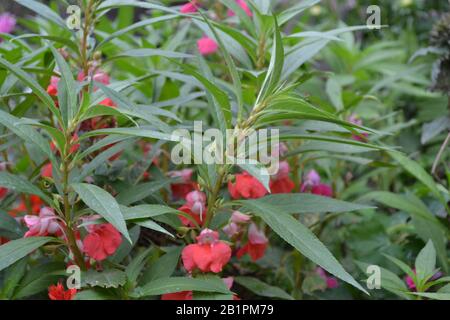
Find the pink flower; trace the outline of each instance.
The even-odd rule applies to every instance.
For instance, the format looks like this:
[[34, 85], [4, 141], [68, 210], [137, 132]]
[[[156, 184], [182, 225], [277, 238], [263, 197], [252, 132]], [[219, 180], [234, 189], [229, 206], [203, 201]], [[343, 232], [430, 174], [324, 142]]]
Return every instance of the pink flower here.
[[333, 289], [338, 287], [339, 285], [339, 284], [336, 278], [327, 275], [327, 274], [324, 269], [320, 268], [322, 267], [317, 267], [316, 269], [316, 273], [323, 279], [325, 280], [328, 289]]
[[198, 9], [197, 8], [198, 6], [197, 1], [193, 0], [195, 1], [189, 2], [185, 4], [181, 7], [180, 12], [185, 14], [189, 13], [193, 13], [197, 12]]
[[[236, 0], [237, 4], [242, 8], [249, 17], [252, 17], [253, 15], [245, 0]], [[235, 12], [231, 10], [228, 10], [228, 16], [233, 17], [231, 16], [235, 16]]]
[[217, 273], [222, 271], [224, 265], [228, 262], [231, 257], [231, 249], [229, 245], [219, 240], [219, 235], [217, 231], [213, 231], [208, 229], [204, 229], [197, 238], [197, 244], [191, 244], [185, 247], [182, 252], [182, 260], [185, 268], [189, 273], [197, 269], [203, 272], [210, 272]]
[[234, 199], [244, 198], [249, 199], [255, 199], [260, 198], [266, 195], [267, 191], [263, 185], [255, 178], [246, 172], [234, 175], [236, 180], [234, 184], [230, 182], [228, 184], [228, 189], [231, 196]]
[[51, 76], [50, 83], [48, 87], [47, 88], [47, 93], [52, 96], [57, 96], [58, 90], [58, 85], [60, 78], [56, 76]]
[[41, 168], [41, 177], [53, 178], [52, 177], [52, 173], [53, 175], [52, 168], [52, 164], [51, 162], [45, 165]]
[[208, 55], [215, 53], [218, 49], [218, 45], [215, 40], [212, 39], [206, 36], [197, 41], [197, 46], [200, 53], [205, 56]]
[[236, 255], [239, 258], [248, 253], [254, 262], [256, 261], [264, 256], [266, 249], [268, 245], [268, 240], [263, 231], [258, 229], [256, 225], [252, 223], [249, 228], [248, 233], [248, 241], [246, 245], [239, 249]]
[[238, 211], [234, 211], [232, 214], [231, 219], [232, 222], [237, 223], [244, 224], [249, 222], [251, 217], [249, 215], [245, 214], [242, 213]]
[[243, 224], [247, 224], [250, 220], [250, 216], [242, 213], [238, 211], [234, 211], [232, 214], [230, 221], [222, 230], [227, 234], [230, 239], [241, 232], [241, 227]]
[[321, 180], [319, 175], [315, 170], [311, 170], [307, 175], [304, 181], [301, 186], [301, 192], [309, 192], [314, 194], [323, 196], [332, 197], [333, 195], [333, 191], [331, 186], [326, 184], [320, 183]]
[[238, 226], [239, 225], [233, 222], [231, 222], [222, 228], [223, 232], [230, 238], [231, 238], [240, 233], [240, 229], [242, 229]]
[[[347, 121], [356, 125], [361, 126], [363, 125], [363, 123], [361, 119], [355, 114], [351, 114], [348, 118]], [[368, 133], [361, 133], [358, 135], [352, 135], [352, 139], [356, 140], [357, 141], [366, 141], [368, 136]]]
[[43, 236], [58, 234], [62, 234], [62, 229], [58, 221], [58, 217], [54, 213], [53, 209], [48, 207], [44, 207], [40, 210], [39, 215], [25, 215], [24, 221], [29, 230], [25, 233], [24, 237]]
[[107, 223], [105, 224], [89, 225], [88, 228], [89, 234], [84, 238], [83, 243], [83, 250], [87, 255], [95, 260], [100, 261], [105, 259], [109, 256], [115, 253], [122, 241], [122, 238], [120, 234], [117, 230], [112, 224]]
[[73, 289], [64, 290], [64, 289], [63, 285], [59, 282], [55, 287], [55, 285], [51, 285], [48, 289], [48, 295], [51, 300], [73, 300], [77, 292], [77, 289], [73, 288]]
[[[186, 213], [192, 217], [199, 225], [203, 224], [206, 212], [206, 196], [203, 192], [199, 191], [192, 191], [187, 194], [185, 200], [186, 198], [186, 202], [181, 208], [177, 209]], [[180, 219], [183, 225], [194, 227], [193, 223], [185, 217], [180, 215]]]
[[16, 24], [16, 20], [14, 16], [9, 13], [4, 13], [0, 15], [0, 33], [11, 33], [14, 29]]

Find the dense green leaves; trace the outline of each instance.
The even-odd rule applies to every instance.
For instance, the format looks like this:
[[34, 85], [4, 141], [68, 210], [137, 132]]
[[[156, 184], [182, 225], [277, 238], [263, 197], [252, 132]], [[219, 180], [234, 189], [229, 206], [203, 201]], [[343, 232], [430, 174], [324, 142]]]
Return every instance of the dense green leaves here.
[[114, 198], [109, 193], [102, 189], [96, 186], [83, 183], [78, 183], [76, 184], [72, 184], [72, 186], [86, 205], [97, 213], [103, 217], [120, 231], [129, 242], [132, 242], [128, 232], [125, 221], [121, 212], [119, 206]]
[[55, 241], [55, 238], [47, 237], [32, 237], [28, 238], [25, 238], [14, 240], [0, 246], [0, 271], [6, 268], [27, 255], [42, 246], [51, 241]]
[[367, 292], [362, 287], [340, 264], [329, 251], [311, 231], [294, 218], [276, 206], [271, 204], [261, 202], [257, 200], [240, 201], [242, 205], [264, 220], [279, 236], [298, 250], [304, 255], [332, 274], [364, 292]]

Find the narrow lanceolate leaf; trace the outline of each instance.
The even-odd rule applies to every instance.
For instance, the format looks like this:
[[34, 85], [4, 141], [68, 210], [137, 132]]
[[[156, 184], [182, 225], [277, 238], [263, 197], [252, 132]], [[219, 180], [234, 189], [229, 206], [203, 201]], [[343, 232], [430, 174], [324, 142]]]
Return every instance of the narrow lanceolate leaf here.
[[135, 290], [135, 295], [138, 297], [152, 296], [183, 291], [217, 292], [220, 293], [229, 294], [231, 293], [227, 288], [222, 280], [218, 278], [218, 282], [212, 279], [200, 279], [184, 277], [173, 277], [169, 278], [162, 278], [154, 280], [146, 285]]
[[8, 70], [13, 74], [20, 80], [25, 84], [31, 88], [33, 92], [51, 111], [60, 121], [61, 119], [61, 115], [59, 111], [56, 107], [52, 99], [48, 93], [38, 84], [38, 82], [20, 68], [12, 64], [6, 60], [0, 57], [0, 66], [2, 66]]
[[359, 210], [374, 208], [366, 205], [348, 202], [327, 197], [312, 194], [302, 193], [296, 194], [273, 194], [257, 200], [260, 203], [275, 206], [284, 212], [292, 214], [297, 213], [330, 213], [349, 212]]
[[444, 203], [446, 202], [439, 190], [436, 183], [430, 175], [415, 161], [410, 159], [398, 152], [393, 151], [388, 154], [393, 158], [407, 171], [428, 187], [431, 192], [440, 200]]
[[436, 253], [435, 249], [431, 240], [429, 240], [426, 245], [419, 253], [416, 259], [415, 264], [415, 270], [417, 274], [417, 278], [420, 280], [424, 280], [425, 278], [430, 277], [434, 274], [436, 261]]
[[[234, 91], [235, 95], [236, 95], [239, 113], [241, 115], [243, 111], [243, 97], [241, 80], [235, 64], [227, 48], [219, 34], [213, 26], [209, 20], [200, 9], [200, 13], [214, 35], [214, 36], [218, 43], [233, 81]], [[238, 14], [243, 13], [246, 18], [248, 18], [241, 8], [233, 2], [233, 4], [240, 9]]]
[[271, 59], [265, 80], [264, 81], [256, 102], [256, 105], [264, 100], [268, 96], [272, 94], [275, 89], [279, 86], [279, 83], [283, 69], [284, 61], [284, 50], [281, 33], [276, 19], [274, 16], [274, 23], [275, 27], [274, 34], [274, 39]]
[[276, 298], [288, 300], [293, 300], [293, 297], [280, 288], [273, 286], [267, 284], [256, 278], [244, 276], [240, 276], [233, 278], [237, 283], [243, 286], [259, 296], [271, 298]]
[[21, 193], [32, 194], [37, 195], [44, 200], [48, 205], [52, 203], [51, 199], [45, 194], [37, 187], [27, 180], [17, 175], [11, 174], [7, 172], [0, 172], [0, 187], [4, 187], [11, 190]]
[[15, 0], [16, 2], [25, 7], [33, 11], [44, 18], [53, 22], [66, 29], [67, 29], [66, 23], [65, 22], [61, 17], [59, 14], [52, 10], [47, 6], [37, 1], [33, 0]]
[[244, 207], [250, 210], [256, 215], [260, 217], [283, 239], [295, 248], [305, 256], [332, 274], [362, 291], [368, 293], [342, 266], [325, 246], [308, 228], [303, 225], [291, 215], [280, 209], [278, 206], [262, 202], [258, 200], [247, 200], [245, 201], [239, 201]]
[[56, 239], [49, 237], [31, 237], [27, 238], [23, 238], [16, 240], [11, 241], [5, 244], [0, 246], [0, 271], [6, 268], [33, 251], [45, 244]]
[[90, 131], [86, 133], [79, 137], [79, 141], [80, 141], [89, 137], [101, 135], [113, 134], [118, 135], [138, 137], [142, 137], [156, 139], [161, 140], [179, 142], [179, 137], [169, 134], [164, 133], [150, 129], [147, 129], [143, 127], [131, 127], [129, 128], [112, 128], [102, 129]]
[[61, 73], [61, 80], [58, 85], [58, 93], [59, 107], [61, 111], [61, 115], [63, 119], [65, 125], [68, 126], [70, 121], [73, 119], [77, 111], [77, 97], [78, 87], [73, 77], [73, 75], [68, 64], [59, 52], [52, 46], [49, 46], [55, 58], [57, 64]]
[[74, 189], [86, 205], [104, 218], [120, 231], [128, 241], [131, 242], [131, 239], [128, 232], [125, 221], [121, 212], [119, 206], [114, 198], [109, 193], [97, 186], [83, 183], [79, 183], [75, 184], [72, 184], [73, 190]]

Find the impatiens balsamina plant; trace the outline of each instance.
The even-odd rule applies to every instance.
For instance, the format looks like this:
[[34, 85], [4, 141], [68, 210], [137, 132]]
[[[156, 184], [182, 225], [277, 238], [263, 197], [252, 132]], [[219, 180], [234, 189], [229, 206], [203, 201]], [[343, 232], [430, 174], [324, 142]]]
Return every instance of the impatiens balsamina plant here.
[[[231, 0], [194, 0], [184, 4], [167, 1], [104, 0], [54, 1], [48, 6], [37, 0], [14, 0], [28, 12], [22, 20], [6, 13], [0, 16], [0, 160], [0, 296], [7, 299], [47, 297], [54, 300], [89, 299], [242, 299], [258, 297], [289, 299], [302, 299], [312, 286], [340, 290], [361, 297], [368, 297], [364, 274], [345, 268], [318, 237], [323, 226], [339, 214], [374, 209], [370, 205], [336, 199], [342, 187], [333, 182], [329, 170], [301, 158], [311, 140], [337, 148], [359, 148], [399, 159], [403, 156], [378, 141], [379, 132], [366, 127], [352, 111], [326, 103], [314, 97], [325, 95], [325, 90], [306, 94], [300, 89], [309, 80], [320, 81], [329, 74], [309, 67], [309, 61], [330, 43], [342, 41], [340, 37], [355, 31], [369, 32], [366, 26], [341, 26], [337, 29], [292, 31], [299, 18], [321, 1], [306, 0], [287, 5], [285, 1]], [[256, 145], [250, 138], [252, 132], [271, 132]], [[423, 289], [427, 282], [408, 270], [414, 284]], [[308, 214], [313, 214], [325, 224], [307, 222]], [[205, 153], [214, 159], [223, 161], [205, 161]], [[227, 140], [212, 139], [219, 136]]]

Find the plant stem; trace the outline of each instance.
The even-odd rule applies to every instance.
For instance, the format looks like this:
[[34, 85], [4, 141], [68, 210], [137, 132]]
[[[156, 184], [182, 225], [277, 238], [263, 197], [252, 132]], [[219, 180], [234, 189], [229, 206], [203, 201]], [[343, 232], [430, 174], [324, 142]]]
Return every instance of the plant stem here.
[[75, 232], [72, 228], [71, 212], [71, 208], [69, 198], [69, 175], [70, 171], [69, 166], [69, 161], [66, 152], [69, 148], [70, 140], [70, 135], [67, 137], [66, 135], [66, 145], [63, 156], [63, 192], [64, 214], [64, 219], [66, 223], [66, 234], [69, 247], [73, 254], [76, 264], [83, 270], [85, 269], [84, 258], [80, 251], [76, 242]]
[[228, 172], [228, 167], [226, 166], [222, 166], [219, 170], [219, 175], [217, 179], [213, 189], [208, 199], [207, 211], [206, 218], [204, 225], [206, 229], [209, 225], [214, 215], [218, 208], [217, 203], [218, 194], [219, 194], [224, 178], [227, 176]]

